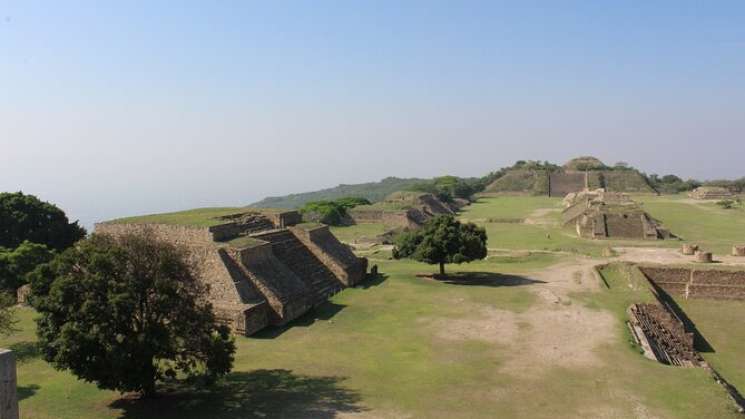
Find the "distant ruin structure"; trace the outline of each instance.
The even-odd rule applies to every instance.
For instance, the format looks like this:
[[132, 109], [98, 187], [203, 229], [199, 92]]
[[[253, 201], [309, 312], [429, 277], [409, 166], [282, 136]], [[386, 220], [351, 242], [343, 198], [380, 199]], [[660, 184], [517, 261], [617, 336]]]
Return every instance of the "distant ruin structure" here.
[[364, 278], [367, 267], [367, 259], [355, 257], [350, 248], [338, 241], [327, 226], [319, 224], [300, 224], [300, 215], [295, 211], [246, 210], [208, 220], [207, 225], [168, 224], [134, 220], [115, 221], [97, 224], [96, 233], [116, 236], [128, 233], [149, 231], [161, 239], [186, 247], [197, 271], [196, 275], [209, 286], [209, 293], [205, 297], [212, 305], [219, 320], [229, 325], [236, 334], [250, 335], [269, 325], [283, 325], [307, 312], [310, 308], [322, 304], [332, 295], [347, 287], [354, 286]]
[[564, 197], [572, 193], [578, 193], [584, 190], [604, 189], [609, 192], [642, 193], [657, 194], [640, 172], [632, 168], [624, 167], [609, 167], [597, 158], [586, 156], [572, 159], [562, 167], [544, 168], [520, 168], [509, 170], [502, 176], [486, 187], [485, 194], [506, 194], [545, 195], [553, 197]]
[[602, 189], [569, 194], [564, 201], [566, 207], [561, 215], [565, 226], [574, 226], [579, 237], [594, 239], [606, 239], [610, 238], [648, 240], [666, 239], [671, 237], [670, 233], [625, 194], [606, 192]]
[[731, 191], [726, 188], [722, 187], [710, 186], [702, 186], [695, 189], [687, 195], [691, 198], [701, 200], [717, 200], [730, 199], [734, 197], [734, 195]]
[[357, 206], [347, 211], [355, 224], [374, 223], [383, 223], [387, 228], [402, 229], [416, 229], [437, 215], [453, 215], [460, 208], [468, 204], [467, 200], [457, 200], [451, 204], [443, 202], [431, 193], [400, 191], [387, 196], [383, 201], [369, 205]]

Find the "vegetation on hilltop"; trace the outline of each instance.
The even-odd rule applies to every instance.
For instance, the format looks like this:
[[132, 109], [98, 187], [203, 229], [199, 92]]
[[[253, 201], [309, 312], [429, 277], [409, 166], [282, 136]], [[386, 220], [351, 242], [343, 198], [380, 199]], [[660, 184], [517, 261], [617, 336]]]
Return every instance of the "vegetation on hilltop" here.
[[340, 198], [352, 196], [366, 199], [372, 202], [376, 202], [380, 201], [391, 193], [402, 190], [406, 190], [428, 180], [417, 178], [404, 178], [388, 177], [378, 182], [373, 182], [358, 184], [343, 184], [335, 187], [312, 192], [308, 192], [277, 197], [269, 197], [253, 204], [250, 206], [262, 208], [279, 208], [294, 209], [299, 208], [312, 201], [332, 201]]
[[346, 223], [348, 217], [347, 210], [360, 205], [371, 205], [370, 201], [364, 198], [352, 197], [346, 197], [331, 201], [314, 201], [306, 203], [300, 210], [305, 221], [319, 222], [327, 225], [338, 226]]

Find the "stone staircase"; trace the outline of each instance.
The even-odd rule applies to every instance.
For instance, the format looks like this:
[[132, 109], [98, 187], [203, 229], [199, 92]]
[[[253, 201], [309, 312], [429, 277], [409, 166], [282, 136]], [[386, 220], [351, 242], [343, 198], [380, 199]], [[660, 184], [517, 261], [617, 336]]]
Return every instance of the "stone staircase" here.
[[271, 243], [274, 255], [309, 287], [313, 292], [313, 304], [318, 305], [324, 302], [331, 296], [342, 290], [343, 285], [329, 269], [298, 239], [288, 230], [282, 229], [252, 235], [252, 237]]

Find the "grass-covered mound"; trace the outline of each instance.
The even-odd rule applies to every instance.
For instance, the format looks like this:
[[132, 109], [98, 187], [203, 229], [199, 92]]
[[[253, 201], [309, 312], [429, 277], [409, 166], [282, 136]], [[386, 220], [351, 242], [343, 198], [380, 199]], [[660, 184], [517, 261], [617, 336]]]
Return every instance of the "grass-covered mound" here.
[[259, 209], [250, 207], [207, 207], [167, 213], [162, 213], [128, 217], [107, 221], [107, 223], [126, 224], [160, 224], [179, 225], [201, 227], [210, 227], [216, 225], [223, 224], [229, 221], [229, 216], [242, 213], [255, 212], [259, 212], [265, 214], [285, 211], [285, 210], [273, 208], [263, 208]]

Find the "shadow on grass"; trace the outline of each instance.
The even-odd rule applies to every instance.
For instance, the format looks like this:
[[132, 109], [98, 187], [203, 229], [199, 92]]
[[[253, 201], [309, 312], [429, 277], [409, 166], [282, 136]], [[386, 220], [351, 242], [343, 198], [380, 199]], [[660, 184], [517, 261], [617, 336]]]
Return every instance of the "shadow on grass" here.
[[368, 274], [364, 280], [356, 286], [364, 289], [368, 289], [372, 287], [380, 285], [388, 279], [388, 275], [383, 273], [379, 273], [375, 274]]
[[26, 386], [17, 386], [17, 397], [19, 401], [26, 399], [35, 395], [40, 388], [40, 386], [35, 384], [31, 384]]
[[716, 352], [712, 345], [706, 339], [696, 326], [694, 322], [687, 316], [685, 312], [677, 303], [674, 298], [660, 287], [655, 285], [653, 285], [663, 303], [678, 317], [683, 324], [686, 331], [694, 334], [694, 349], [699, 352], [710, 353], [714, 353]]
[[416, 275], [419, 277], [423, 277], [454, 285], [485, 286], [495, 287], [512, 286], [518, 286], [529, 285], [537, 283], [544, 283], [546, 282], [516, 275], [508, 275], [490, 272], [457, 272], [457, 273], [442, 275], [437, 274], [431, 275]]
[[291, 371], [279, 369], [232, 373], [219, 384], [208, 390], [166, 389], [155, 399], [123, 398], [110, 403], [110, 407], [123, 410], [122, 418], [176, 418], [180, 419], [199, 418], [225, 419], [230, 418], [306, 418], [331, 419], [342, 413], [355, 413], [367, 410], [360, 405], [361, 397], [357, 392], [339, 387], [344, 377], [315, 377], [295, 374]]
[[307, 327], [312, 325], [318, 320], [322, 320], [326, 321], [330, 319], [347, 306], [327, 301], [322, 304], [311, 309], [300, 317], [282, 326], [271, 326], [263, 329], [248, 338], [269, 339], [274, 339], [293, 327]]
[[12, 350], [14, 352], [17, 362], [21, 363], [38, 357], [40, 356], [38, 346], [36, 342], [22, 341], [9, 345], [8, 349]]

